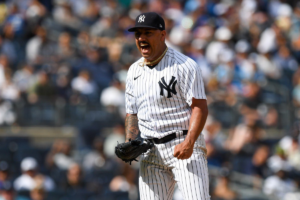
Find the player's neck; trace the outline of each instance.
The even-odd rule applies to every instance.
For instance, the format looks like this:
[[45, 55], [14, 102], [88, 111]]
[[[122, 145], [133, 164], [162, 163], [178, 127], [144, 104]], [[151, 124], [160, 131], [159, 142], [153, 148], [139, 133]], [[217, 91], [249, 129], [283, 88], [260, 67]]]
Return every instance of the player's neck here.
[[163, 58], [166, 53], [168, 49], [168, 48], [165, 44], [163, 49], [162, 47], [162, 49], [156, 58], [150, 60], [146, 59], [144, 59], [144, 63], [149, 66], [155, 65], [155, 64], [159, 63], [162, 58]]

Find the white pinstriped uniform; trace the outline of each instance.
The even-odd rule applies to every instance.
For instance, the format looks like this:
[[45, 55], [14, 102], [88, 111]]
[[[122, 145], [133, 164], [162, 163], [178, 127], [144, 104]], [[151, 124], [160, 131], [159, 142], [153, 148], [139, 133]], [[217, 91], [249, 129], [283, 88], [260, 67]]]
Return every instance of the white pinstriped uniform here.
[[176, 132], [177, 138], [167, 143], [161, 144], [157, 144], [140, 158], [140, 168], [139, 187], [141, 200], [171, 200], [173, 196], [174, 186], [176, 181], [185, 199], [186, 200], [204, 200], [211, 199], [208, 192], [209, 186], [207, 164], [205, 150], [205, 143], [202, 133], [195, 143], [193, 154], [189, 159], [183, 160], [179, 160], [173, 156], [175, 146], [184, 141], [185, 136], [182, 135], [182, 130], [188, 130], [191, 111], [192, 98], [199, 99], [206, 99], [203, 81], [200, 68], [193, 60], [173, 49], [169, 48], [162, 60], [152, 69], [146, 66], [141, 67], [140, 65], [144, 58], [140, 59], [131, 66], [128, 72], [126, 86], [126, 112], [130, 114], [137, 114], [139, 121], [139, 128], [141, 132], [141, 137], [147, 139], [164, 137], [172, 133]]

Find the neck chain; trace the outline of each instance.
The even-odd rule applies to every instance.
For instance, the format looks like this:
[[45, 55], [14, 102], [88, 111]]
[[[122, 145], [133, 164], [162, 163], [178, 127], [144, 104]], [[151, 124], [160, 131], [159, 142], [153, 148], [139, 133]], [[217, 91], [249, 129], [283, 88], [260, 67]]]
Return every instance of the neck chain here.
[[156, 61], [159, 61], [166, 53], [168, 49], [168, 47], [166, 47], [166, 48], [163, 53], [162, 53], [160, 57], [159, 57], [155, 60], [153, 61], [147, 62], [143, 61], [145, 62], [141, 63], [143, 68], [144, 65], [150, 65], [150, 66], [156, 63], [158, 62]]

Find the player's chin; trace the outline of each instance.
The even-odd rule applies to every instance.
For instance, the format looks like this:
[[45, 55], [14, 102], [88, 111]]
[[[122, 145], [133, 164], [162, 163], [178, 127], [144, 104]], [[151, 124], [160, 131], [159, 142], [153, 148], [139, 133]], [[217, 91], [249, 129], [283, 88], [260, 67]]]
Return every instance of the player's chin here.
[[146, 58], [147, 59], [151, 57], [150, 54], [151, 53], [145, 53], [141, 52], [142, 57]]

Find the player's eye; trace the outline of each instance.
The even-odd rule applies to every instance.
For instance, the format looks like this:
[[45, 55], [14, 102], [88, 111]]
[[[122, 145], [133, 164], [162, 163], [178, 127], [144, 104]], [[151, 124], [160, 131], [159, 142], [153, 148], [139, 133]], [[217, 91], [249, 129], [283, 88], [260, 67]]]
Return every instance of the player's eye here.
[[139, 38], [141, 34], [142, 33], [136, 32], [135, 35], [136, 38]]

